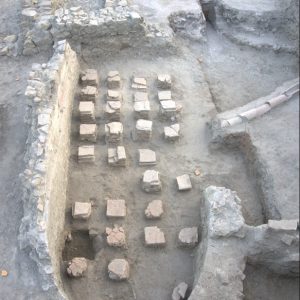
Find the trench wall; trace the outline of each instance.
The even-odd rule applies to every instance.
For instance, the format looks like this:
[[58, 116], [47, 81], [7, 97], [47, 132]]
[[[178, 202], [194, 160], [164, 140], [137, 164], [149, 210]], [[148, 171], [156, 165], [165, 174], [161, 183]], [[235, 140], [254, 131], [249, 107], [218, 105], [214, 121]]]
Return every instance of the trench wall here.
[[52, 58], [46, 65], [34, 64], [29, 76], [28, 85], [25, 95], [28, 99], [28, 111], [27, 120], [31, 127], [30, 133], [27, 141], [28, 147], [25, 157], [27, 167], [22, 176], [24, 189], [24, 216], [20, 230], [20, 240], [21, 248], [29, 251], [31, 257], [37, 264], [42, 280], [42, 288], [46, 290], [61, 288], [60, 269], [60, 259], [63, 242], [63, 231], [65, 216], [65, 211], [70, 139], [70, 129], [73, 98], [79, 75], [79, 66], [76, 54], [64, 40], [58, 45]]

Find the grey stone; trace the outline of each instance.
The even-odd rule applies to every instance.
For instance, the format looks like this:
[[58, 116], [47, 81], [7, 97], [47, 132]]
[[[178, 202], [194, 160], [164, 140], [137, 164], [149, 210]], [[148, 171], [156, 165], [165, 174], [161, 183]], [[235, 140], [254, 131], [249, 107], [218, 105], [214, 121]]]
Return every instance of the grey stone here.
[[193, 227], [189, 228], [185, 228], [180, 231], [178, 237], [179, 245], [185, 247], [191, 247], [189, 248], [195, 247], [198, 243], [198, 228], [196, 227]]
[[189, 175], [185, 174], [181, 176], [179, 176], [176, 178], [178, 187], [179, 192], [180, 191], [186, 191], [192, 189], [192, 185]]
[[108, 272], [109, 278], [113, 280], [120, 281], [129, 279], [130, 271], [130, 267], [128, 262], [124, 259], [115, 259], [111, 261], [108, 266]]
[[172, 295], [172, 300], [182, 300], [186, 299], [185, 296], [186, 298], [186, 294], [188, 287], [188, 286], [185, 282], [181, 282], [179, 285], [174, 288]]

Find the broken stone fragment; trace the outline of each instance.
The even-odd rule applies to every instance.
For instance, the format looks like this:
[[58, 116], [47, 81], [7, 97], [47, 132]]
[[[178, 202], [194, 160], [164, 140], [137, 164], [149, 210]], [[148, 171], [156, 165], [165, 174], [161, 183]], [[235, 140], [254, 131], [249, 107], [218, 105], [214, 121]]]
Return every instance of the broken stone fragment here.
[[94, 86], [94, 87], [98, 86], [99, 80], [98, 74], [97, 70], [93, 69], [88, 69], [82, 74], [81, 75], [81, 81], [83, 85], [88, 86]]
[[115, 259], [111, 261], [108, 266], [108, 274], [110, 279], [112, 280], [119, 281], [126, 280], [129, 278], [130, 268], [129, 263], [124, 259]]
[[91, 205], [91, 203], [75, 202], [72, 207], [72, 215], [74, 219], [77, 219], [86, 220], [90, 217], [92, 208]]
[[192, 185], [189, 175], [185, 174], [181, 176], [179, 176], [176, 178], [178, 187], [179, 192], [180, 191], [186, 191], [192, 189]]
[[182, 300], [186, 299], [186, 295], [188, 287], [188, 286], [185, 282], [181, 282], [178, 286], [174, 288], [172, 295], [172, 300]]
[[198, 228], [196, 227], [192, 227], [190, 228], [185, 228], [180, 231], [178, 237], [179, 244], [180, 246], [193, 248], [194, 247], [198, 244]]
[[126, 167], [126, 152], [124, 147], [123, 146], [119, 146], [116, 148], [109, 148], [108, 151], [108, 161], [109, 165], [114, 166]]
[[157, 192], [161, 191], [162, 187], [159, 172], [154, 170], [148, 170], [144, 172], [142, 180], [142, 187], [144, 191], [148, 193]]
[[72, 259], [72, 260], [68, 262], [67, 273], [70, 277], [78, 278], [83, 276], [85, 271], [87, 270], [87, 260], [83, 257], [76, 257]]
[[94, 86], [92, 86], [88, 85], [81, 90], [80, 95], [80, 100], [83, 101], [91, 101], [95, 103], [98, 92], [97, 88]]
[[110, 71], [108, 74], [107, 81], [107, 85], [109, 89], [117, 89], [121, 87], [121, 79], [120, 75], [118, 71]]
[[159, 74], [157, 78], [157, 84], [158, 88], [163, 89], [170, 89], [172, 84], [172, 80], [170, 75], [168, 74]]
[[108, 199], [107, 202], [107, 208], [106, 215], [107, 217], [118, 218], [124, 218], [126, 215], [126, 204], [125, 200], [121, 199], [114, 200], [112, 199]]
[[117, 143], [121, 141], [122, 141], [123, 135], [123, 127], [122, 123], [118, 122], [110, 122], [112, 123], [105, 124], [105, 130], [106, 142], [109, 143]]
[[146, 218], [151, 219], [157, 219], [161, 217], [164, 211], [163, 210], [163, 204], [161, 200], [153, 200], [153, 201], [149, 203], [145, 211], [145, 214]]
[[18, 37], [15, 35], [10, 35], [8, 36], [7, 36], [2, 40], [6, 43], [10, 43], [8, 44], [14, 43], [16, 42]]
[[121, 102], [119, 101], [107, 101], [107, 102], [104, 109], [105, 117], [110, 121], [118, 121], [120, 120], [121, 112]]
[[133, 77], [132, 86], [133, 89], [142, 90], [147, 90], [147, 80], [145, 78], [139, 77]]
[[161, 229], [155, 226], [151, 227], [145, 227], [144, 230], [145, 238], [145, 242], [146, 246], [153, 247], [160, 246], [164, 246], [166, 243], [165, 236]]
[[164, 137], [166, 141], [168, 141], [173, 142], [178, 140], [180, 136], [180, 125], [178, 124], [172, 124], [174, 125], [164, 127]]
[[123, 227], [119, 227], [118, 225], [114, 225], [114, 228], [106, 228], [107, 242], [108, 245], [112, 247], [124, 247], [126, 244], [126, 236]]
[[122, 101], [122, 95], [120, 91], [116, 90], [108, 90], [107, 93], [107, 101]]
[[140, 118], [147, 119], [149, 118], [149, 114], [151, 109], [150, 106], [150, 102], [148, 101], [139, 101], [134, 103], [134, 108], [135, 116], [138, 120]]

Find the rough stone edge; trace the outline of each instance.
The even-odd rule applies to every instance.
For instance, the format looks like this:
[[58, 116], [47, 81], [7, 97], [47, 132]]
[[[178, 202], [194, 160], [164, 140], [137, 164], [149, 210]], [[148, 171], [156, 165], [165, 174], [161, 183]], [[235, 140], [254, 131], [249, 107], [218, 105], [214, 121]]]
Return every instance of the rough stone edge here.
[[[246, 262], [250, 261], [256, 264], [262, 264], [267, 268], [279, 274], [291, 276], [299, 276], [299, 220], [283, 220], [277, 221], [271, 220], [266, 224], [258, 226], [249, 226], [245, 224], [241, 209], [241, 202], [236, 193], [223, 187], [209, 186], [204, 192], [204, 204], [201, 208], [202, 226], [202, 240], [198, 249], [197, 255], [194, 286], [191, 294], [188, 300], [196, 300], [200, 299], [215, 300], [223, 299], [228, 300], [243, 299], [243, 281], [245, 277], [244, 273]], [[221, 235], [215, 229], [219, 227], [219, 220], [226, 234]], [[239, 216], [237, 219], [233, 216]]]
[[282, 219], [277, 207], [274, 194], [275, 189], [273, 181], [270, 177], [266, 161], [263, 159], [259, 149], [255, 145], [252, 140], [250, 133], [246, 130], [245, 121], [232, 126], [222, 127], [222, 122], [231, 119], [236, 118], [246, 111], [248, 111], [265, 104], [272, 99], [281, 95], [291, 86], [298, 85], [299, 89], [299, 78], [285, 82], [282, 86], [278, 87], [273, 93], [264, 97], [254, 100], [243, 106], [218, 114], [211, 122], [209, 126], [211, 131], [211, 146], [215, 148], [222, 146], [233, 148], [238, 148], [245, 156], [247, 164], [251, 171], [257, 179], [256, 186], [261, 203], [263, 208], [263, 212], [266, 219]]
[[[19, 232], [19, 244], [21, 249], [29, 252], [29, 256], [37, 265], [42, 284], [43, 291], [52, 291], [55, 295], [53, 299], [65, 299], [64, 292], [60, 289], [57, 278], [61, 275], [54, 273], [51, 261], [51, 253], [49, 253], [47, 234], [47, 224], [49, 216], [48, 208], [50, 199], [46, 196], [46, 184], [47, 170], [46, 166], [51, 162], [47, 161], [47, 151], [49, 148], [47, 141], [51, 128], [51, 114], [58, 100], [56, 93], [61, 70], [64, 65], [66, 50], [71, 51], [72, 56], [76, 56], [66, 41], [61, 41], [56, 48], [53, 56], [47, 64], [33, 64], [32, 71], [29, 75], [28, 85], [25, 93], [28, 101], [28, 107], [25, 121], [31, 126], [27, 141], [27, 149], [24, 157], [26, 168], [20, 176], [22, 183], [24, 216], [22, 219]], [[44, 117], [48, 124], [42, 126], [38, 125], [40, 115], [49, 117]], [[79, 75], [79, 64], [76, 69]]]

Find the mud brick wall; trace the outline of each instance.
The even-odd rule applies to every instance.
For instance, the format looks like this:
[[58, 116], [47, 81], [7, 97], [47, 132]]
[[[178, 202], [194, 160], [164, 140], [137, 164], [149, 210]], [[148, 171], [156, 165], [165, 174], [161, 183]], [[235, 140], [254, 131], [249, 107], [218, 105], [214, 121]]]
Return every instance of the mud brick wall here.
[[27, 167], [22, 176], [24, 187], [24, 216], [20, 230], [20, 242], [21, 248], [29, 250], [31, 258], [36, 262], [40, 273], [44, 290], [61, 288], [60, 269], [60, 260], [63, 242], [63, 230], [65, 215], [65, 211], [70, 139], [70, 128], [73, 98], [79, 75], [79, 65], [75, 53], [65, 41], [61, 41], [58, 45], [52, 58], [46, 65], [34, 64], [29, 76], [28, 85], [25, 94], [28, 99], [28, 114], [27, 119], [31, 126], [31, 130], [28, 139], [28, 148], [25, 157]]

